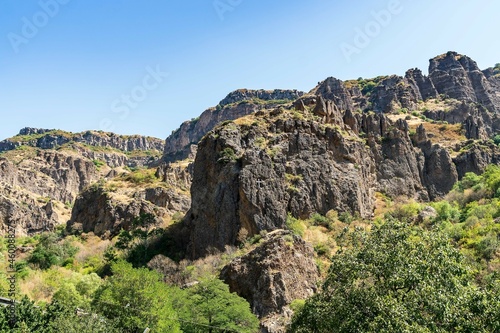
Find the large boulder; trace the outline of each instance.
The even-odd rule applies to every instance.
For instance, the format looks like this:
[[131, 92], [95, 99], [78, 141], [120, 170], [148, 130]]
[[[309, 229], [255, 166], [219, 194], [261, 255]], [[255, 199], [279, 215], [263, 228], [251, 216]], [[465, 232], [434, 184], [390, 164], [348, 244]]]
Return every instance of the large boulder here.
[[266, 235], [255, 249], [243, 256], [234, 260], [222, 269], [221, 277], [229, 286], [231, 292], [235, 292], [250, 303], [252, 311], [261, 319], [262, 326], [262, 332], [275, 333], [285, 332], [285, 324], [290, 320], [292, 313], [289, 306], [293, 300], [308, 298], [317, 291], [317, 283], [319, 279], [319, 273], [314, 258], [314, 252], [311, 246], [288, 231], [278, 230]]

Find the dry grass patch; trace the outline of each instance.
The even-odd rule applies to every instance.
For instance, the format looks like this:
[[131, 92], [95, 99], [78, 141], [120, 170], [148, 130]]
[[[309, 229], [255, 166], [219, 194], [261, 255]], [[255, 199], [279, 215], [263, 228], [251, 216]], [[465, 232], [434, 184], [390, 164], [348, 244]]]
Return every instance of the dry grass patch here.
[[19, 290], [21, 295], [26, 295], [31, 299], [37, 302], [50, 302], [53, 296], [64, 282], [71, 279], [76, 273], [65, 268], [61, 267], [53, 267], [47, 271], [33, 270], [25, 280], [21, 280], [19, 284]]
[[[456, 144], [467, 140], [463, 132], [461, 124], [439, 124], [435, 123], [423, 122], [423, 125], [426, 131], [428, 137], [433, 143], [437, 143], [445, 147], [455, 146]], [[410, 127], [412, 130], [416, 130], [416, 125], [414, 128]]]

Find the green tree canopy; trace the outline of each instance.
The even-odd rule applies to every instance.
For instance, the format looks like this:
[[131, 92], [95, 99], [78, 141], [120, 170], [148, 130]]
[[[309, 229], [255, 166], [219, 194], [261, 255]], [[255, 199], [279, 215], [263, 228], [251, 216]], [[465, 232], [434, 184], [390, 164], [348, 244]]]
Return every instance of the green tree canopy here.
[[15, 319], [11, 323], [12, 318], [10, 314], [10, 307], [0, 306], [0, 333], [8, 333], [53, 333], [55, 332], [51, 326], [51, 324], [64, 310], [62, 306], [56, 303], [50, 304], [44, 307], [37, 306], [33, 301], [29, 300], [27, 296], [25, 296], [15, 305]]
[[78, 249], [70, 244], [72, 243], [67, 239], [61, 242], [56, 233], [45, 233], [40, 235], [39, 241], [29, 259], [29, 262], [37, 266], [41, 269], [47, 269], [54, 265], [62, 265], [68, 259], [72, 257], [77, 253]]
[[491, 289], [481, 289], [473, 283], [474, 279], [461, 254], [449, 244], [448, 239], [440, 233], [427, 231], [395, 220], [391, 220], [374, 227], [371, 232], [358, 230], [344, 236], [344, 246], [332, 259], [332, 264], [321, 292], [309, 299], [301, 310], [294, 316], [291, 328], [291, 332], [398, 332], [500, 332], [500, 298], [498, 292]]
[[172, 289], [161, 281], [161, 276], [157, 273], [144, 268], [134, 269], [131, 264], [122, 261], [118, 261], [112, 265], [111, 269], [113, 274], [96, 292], [93, 302], [93, 307], [98, 313], [115, 322], [120, 331], [126, 333], [143, 332], [147, 326], [154, 332], [180, 332], [176, 314], [172, 307], [171, 297]]
[[175, 304], [176, 309], [178, 309], [181, 322], [181, 328], [184, 333], [215, 333], [224, 332], [253, 333], [258, 331], [259, 325], [259, 321], [256, 316], [252, 314], [250, 307], [247, 301], [236, 294], [229, 291], [229, 287], [220, 280], [216, 278], [208, 278], [203, 280], [198, 284], [186, 290], [180, 290], [176, 297]]

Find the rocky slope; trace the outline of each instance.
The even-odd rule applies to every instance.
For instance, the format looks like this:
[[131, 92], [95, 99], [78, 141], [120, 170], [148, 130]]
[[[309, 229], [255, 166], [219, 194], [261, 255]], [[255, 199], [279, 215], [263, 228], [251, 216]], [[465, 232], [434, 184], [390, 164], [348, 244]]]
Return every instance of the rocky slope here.
[[138, 136], [124, 136], [97, 131], [89, 131], [81, 133], [73, 133], [57, 130], [25, 128], [20, 131], [18, 135], [0, 142], [0, 152], [9, 151], [23, 147], [32, 147], [45, 150], [54, 149], [61, 149], [74, 151], [87, 158], [94, 160], [102, 160], [112, 167], [126, 166], [133, 167], [151, 165], [158, 161], [159, 154], [164, 150], [164, 143], [162, 140], [150, 137]]
[[135, 136], [129, 137], [106, 133], [90, 131], [76, 134], [55, 130], [23, 128], [17, 136], [0, 142], [0, 199], [1, 203], [0, 216], [3, 232], [7, 223], [15, 223], [19, 234], [30, 234], [45, 230], [51, 230], [56, 226], [67, 222], [71, 214], [71, 208], [78, 194], [92, 184], [100, 180], [114, 177], [122, 167], [136, 167], [157, 163], [165, 144], [159, 139]]
[[99, 179], [100, 175], [96, 165], [90, 160], [70, 154], [49, 150], [40, 150], [33, 148], [11, 151], [0, 155], [0, 198], [3, 208], [0, 213], [0, 219], [3, 227], [7, 223], [13, 223], [17, 225], [19, 234], [31, 233], [46, 230], [51, 230], [58, 224], [65, 223], [69, 216], [69, 209], [77, 194], [87, 186]]
[[[463, 133], [470, 139], [487, 139], [497, 132], [495, 121], [499, 108], [498, 91], [494, 90], [496, 80], [486, 76], [471, 59], [452, 52], [430, 60], [429, 77], [423, 76], [419, 70], [409, 70], [405, 77], [392, 76], [379, 78], [367, 91], [360, 80], [346, 83], [333, 78], [323, 81], [308, 94], [291, 103], [269, 110], [263, 110], [224, 124], [206, 135], [199, 144], [193, 169], [194, 175], [191, 189], [192, 203], [188, 216], [191, 232], [189, 252], [193, 258], [205, 255], [210, 248], [224, 249], [225, 245], [236, 245], [239, 232], [244, 229], [251, 235], [267, 230], [286, 228], [287, 213], [299, 218], [308, 218], [313, 212], [324, 214], [330, 210], [368, 217], [372, 214], [374, 192], [381, 192], [391, 197], [404, 196], [421, 200], [435, 199], [447, 193], [466, 170], [482, 171], [486, 161], [497, 161], [497, 149], [491, 148], [482, 156], [464, 143]], [[440, 120], [439, 132], [453, 133], [454, 138], [435, 132], [436, 121], [425, 117], [442, 117], [452, 124], [458, 123], [464, 131]], [[464, 167], [464, 160], [474, 164]], [[366, 105], [364, 112], [359, 105]]]
[[0, 181], [0, 233], [7, 234], [9, 225], [14, 227], [18, 236], [53, 230], [57, 224], [61, 223], [60, 216], [56, 211], [55, 203], [51, 201], [39, 200], [30, 193], [18, 188], [14, 188], [9, 184]]
[[192, 146], [197, 144], [201, 138], [218, 124], [224, 121], [233, 120], [260, 110], [271, 109], [282, 103], [293, 101], [303, 95], [303, 92], [292, 90], [274, 90], [270, 91], [262, 90], [254, 90], [240, 89], [229, 94], [214, 108], [210, 108], [203, 112], [200, 117], [184, 123], [166, 139], [165, 145], [164, 158], [167, 161], [182, 159], [194, 156], [193, 152], [196, 148]]
[[176, 213], [183, 215], [189, 209], [191, 201], [185, 183], [189, 181], [189, 172], [185, 170], [189, 164], [179, 164], [177, 165], [167, 165], [159, 168], [157, 172], [153, 169], [134, 172], [130, 173], [124, 172], [106, 181], [102, 181], [86, 188], [76, 199], [72, 212], [71, 218], [67, 224], [67, 228], [71, 233], [91, 232], [104, 238], [111, 238], [119, 234], [122, 229], [131, 230], [134, 226], [134, 221], [141, 217], [147, 217], [148, 223], [147, 228], [167, 226]]

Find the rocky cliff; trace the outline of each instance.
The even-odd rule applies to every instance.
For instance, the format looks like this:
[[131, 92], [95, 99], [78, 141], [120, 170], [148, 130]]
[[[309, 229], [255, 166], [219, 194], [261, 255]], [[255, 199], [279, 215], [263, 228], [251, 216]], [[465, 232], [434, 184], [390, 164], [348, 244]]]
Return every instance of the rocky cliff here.
[[167, 161], [171, 161], [193, 157], [192, 150], [192, 145], [196, 145], [203, 136], [211, 130], [218, 124], [224, 121], [236, 119], [260, 110], [271, 109], [281, 104], [293, 101], [303, 95], [302, 92], [294, 90], [254, 90], [240, 89], [229, 94], [214, 108], [210, 108], [205, 111], [197, 118], [184, 123], [166, 139], [165, 145], [164, 158]]
[[98, 180], [100, 176], [96, 166], [93, 162], [88, 159], [60, 152], [52, 151], [46, 151], [34, 149], [28, 149], [6, 155], [0, 155], [0, 179], [11, 186], [16, 188], [20, 188], [42, 197], [44, 197], [63, 202], [72, 202], [80, 191], [85, 187]]
[[76, 134], [57, 130], [23, 128], [17, 136], [0, 142], [0, 196], [2, 204], [0, 211], [1, 221], [5, 223], [15, 223], [20, 234], [28, 234], [46, 230], [51, 230], [57, 225], [67, 222], [71, 214], [71, 208], [79, 193], [98, 180], [115, 177], [121, 167], [143, 167], [157, 162], [164, 146], [162, 140], [137, 136], [121, 136], [110, 133], [94, 132], [90, 131]]
[[191, 179], [189, 169], [191, 165], [188, 161], [182, 161], [175, 164], [169, 164], [163, 165], [157, 169], [140, 170], [128, 172], [115, 173], [113, 177], [106, 180], [102, 179], [99, 182], [85, 188], [76, 199], [70, 219], [67, 224], [67, 229], [72, 233], [91, 232], [103, 238], [111, 238], [119, 234], [122, 229], [131, 230], [136, 219], [142, 216], [148, 216], [148, 227], [164, 227], [168, 225], [176, 213], [183, 216], [189, 208], [191, 203], [188, 191]]
[[261, 231], [286, 228], [287, 211], [298, 217], [307, 217], [314, 212], [326, 213], [330, 208], [341, 211], [358, 212], [364, 216], [371, 215], [372, 189], [375, 184], [375, 166], [370, 156], [370, 150], [359, 137], [342, 134], [340, 128], [298, 118], [294, 119], [288, 112], [282, 110], [270, 118], [261, 115], [251, 116], [242, 123], [236, 122], [220, 127], [205, 137], [200, 143], [194, 166], [193, 183], [191, 187], [192, 206], [189, 215], [192, 231], [191, 251], [194, 257], [204, 254], [210, 246], [223, 250], [226, 244], [235, 244], [239, 230], [245, 228], [251, 235]]
[[[498, 131], [495, 123], [498, 101], [492, 78], [480, 71], [472, 59], [451, 52], [430, 60], [429, 77], [425, 76], [417, 69], [409, 70], [404, 77], [392, 76], [378, 78], [370, 82], [363, 80], [344, 82], [331, 77], [294, 102], [270, 109], [261, 110], [218, 127], [203, 138], [199, 144], [193, 168], [193, 182], [191, 188], [192, 204], [187, 216], [191, 231], [190, 255], [195, 258], [206, 254], [211, 247], [223, 250], [226, 245], [236, 245], [238, 235], [243, 229], [251, 235], [261, 231], [286, 228], [287, 214], [304, 219], [316, 212], [323, 214], [330, 210], [370, 217], [373, 211], [373, 194], [379, 191], [393, 198], [403, 196], [420, 200], [436, 199], [446, 194], [465, 171], [481, 172], [488, 161], [496, 161], [496, 151], [492, 147], [483, 157], [474, 149], [457, 144], [466, 138], [487, 140]], [[366, 104], [365, 111], [355, 108]], [[474, 166], [465, 166], [470, 160]]]
[[62, 149], [75, 151], [79, 154], [90, 159], [97, 159], [102, 160], [112, 167], [125, 166], [133, 167], [149, 165], [153, 164], [158, 161], [159, 156], [164, 149], [164, 142], [159, 139], [135, 135], [136, 136], [125, 136], [98, 131], [88, 131], [80, 133], [73, 133], [56, 130], [29, 128], [23, 128], [18, 135], [0, 142], [0, 152], [9, 151], [23, 147], [32, 147], [47, 150]]
[[10, 151], [0, 155], [0, 202], [1, 200], [0, 219], [4, 228], [6, 223], [15, 223], [19, 234], [28, 234], [52, 229], [57, 225], [66, 222], [69, 217], [71, 205], [79, 192], [92, 183], [99, 179], [100, 174], [95, 164], [91, 161], [85, 158], [62, 152], [29, 148], [19, 150]]
[[[392, 121], [384, 114], [358, 114], [345, 117], [352, 125], [346, 125], [339, 111], [332, 105], [325, 110], [316, 105], [309, 111], [278, 109], [270, 113], [264, 112], [249, 116], [219, 127], [204, 138], [200, 143], [194, 165], [194, 174], [191, 189], [192, 204], [188, 217], [191, 224], [192, 236], [190, 248], [192, 257], [203, 256], [209, 248], [214, 247], [223, 250], [226, 245], [236, 243], [238, 234], [242, 228], [253, 235], [261, 231], [286, 228], [287, 213], [305, 219], [315, 212], [323, 214], [331, 210], [370, 217], [373, 210], [373, 196], [375, 191], [383, 192], [392, 197], [403, 195], [421, 199], [447, 194], [454, 182], [450, 152], [437, 146], [414, 147], [410, 138], [408, 125], [404, 120]], [[452, 180], [434, 182], [446, 176]], [[353, 128], [357, 129], [361, 134], [356, 134]]]
[[175, 191], [160, 187], [150, 187], [128, 193], [104, 186], [92, 186], [79, 195], [73, 207], [71, 218], [68, 223], [67, 228], [72, 233], [91, 232], [104, 238], [111, 238], [119, 234], [121, 230], [130, 230], [134, 227], [134, 222], [141, 217], [147, 217], [147, 228], [166, 226], [175, 212], [184, 212], [188, 209], [190, 202], [188, 197], [180, 195]]
[[[420, 102], [441, 97], [459, 101], [471, 108], [480, 106], [486, 109], [489, 116], [496, 115], [500, 109], [499, 76], [495, 69], [480, 70], [476, 63], [468, 57], [454, 52], [449, 52], [429, 60], [429, 76], [423, 75], [420, 69], [411, 69], [407, 71], [404, 77], [395, 75], [364, 80], [360, 79], [343, 82], [334, 78], [328, 78], [308, 93], [312, 95], [321, 96], [333, 102], [340, 110], [351, 111], [356, 107], [362, 110], [389, 113], [404, 110], [418, 110]], [[458, 118], [451, 116], [452, 121], [464, 121], [469, 113], [462, 106], [459, 110], [455, 110], [455, 115], [460, 114]], [[485, 126], [491, 126], [491, 122], [485, 122]]]
[[0, 230], [2, 234], [8, 233], [7, 226], [9, 225], [14, 227], [18, 236], [53, 230], [55, 226], [60, 223], [60, 215], [55, 211], [57, 203], [41, 198], [37, 198], [30, 193], [19, 188], [13, 187], [9, 184], [0, 181]]

